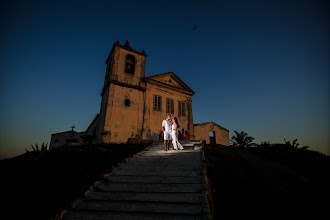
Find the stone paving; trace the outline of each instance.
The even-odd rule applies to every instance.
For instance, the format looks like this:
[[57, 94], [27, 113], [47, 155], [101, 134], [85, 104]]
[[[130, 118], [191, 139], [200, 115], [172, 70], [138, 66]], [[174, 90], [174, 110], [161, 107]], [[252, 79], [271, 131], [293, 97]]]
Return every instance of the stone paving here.
[[64, 212], [62, 220], [97, 220], [120, 219], [207, 219], [207, 213], [205, 193], [205, 185], [202, 161], [201, 147], [192, 142], [185, 142], [185, 149], [181, 151], [177, 151], [171, 150], [166, 152], [162, 149], [163, 145], [159, 143], [154, 145], [147, 150], [134, 157], [129, 159], [123, 164], [118, 167], [110, 174], [105, 174], [103, 181], [95, 183], [91, 190], [87, 192], [85, 198], [74, 203], [72, 209]]

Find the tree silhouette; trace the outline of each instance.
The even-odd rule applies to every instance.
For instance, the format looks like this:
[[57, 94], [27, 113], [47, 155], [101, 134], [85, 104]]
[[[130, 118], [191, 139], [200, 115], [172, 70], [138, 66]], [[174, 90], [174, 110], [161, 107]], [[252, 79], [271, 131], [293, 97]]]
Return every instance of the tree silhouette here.
[[232, 136], [230, 142], [231, 140], [232, 145], [240, 148], [248, 148], [256, 145], [257, 144], [253, 143], [254, 138], [248, 135], [246, 132], [242, 131], [240, 133], [236, 131], [234, 131], [236, 135], [237, 136]]
[[298, 148], [299, 144], [298, 142], [297, 144], [297, 139], [293, 140], [292, 143], [290, 141], [286, 141], [286, 139], [284, 139], [285, 143], [285, 145], [286, 145], [295, 149]]

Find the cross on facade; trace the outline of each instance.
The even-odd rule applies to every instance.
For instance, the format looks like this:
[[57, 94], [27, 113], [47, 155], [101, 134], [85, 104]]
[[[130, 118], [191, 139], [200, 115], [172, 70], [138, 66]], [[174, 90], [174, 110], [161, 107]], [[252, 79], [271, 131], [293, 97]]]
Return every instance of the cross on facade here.
[[73, 132], [74, 127], [75, 128], [74, 124], [73, 126], [71, 126]]

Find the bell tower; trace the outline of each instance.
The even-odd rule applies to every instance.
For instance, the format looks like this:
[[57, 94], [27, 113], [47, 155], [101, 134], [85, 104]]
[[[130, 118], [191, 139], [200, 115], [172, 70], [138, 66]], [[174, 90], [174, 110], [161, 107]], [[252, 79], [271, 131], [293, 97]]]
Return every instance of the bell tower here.
[[141, 86], [141, 79], [145, 77], [145, 63], [147, 55], [143, 49], [141, 53], [131, 48], [128, 39], [124, 45], [120, 45], [119, 40], [114, 44], [112, 49], [106, 61], [107, 66], [106, 70], [105, 83], [105, 87], [109, 80], [114, 83], [119, 82], [117, 83], [122, 83], [133, 86]]
[[128, 39], [124, 45], [120, 45], [119, 40], [114, 44], [110, 53], [106, 61], [106, 68], [103, 88], [101, 93], [102, 99], [97, 137], [97, 143], [126, 143], [128, 139], [141, 139], [143, 119], [145, 85], [143, 79], [145, 76], [145, 65], [147, 55], [143, 49], [141, 52], [131, 49]]

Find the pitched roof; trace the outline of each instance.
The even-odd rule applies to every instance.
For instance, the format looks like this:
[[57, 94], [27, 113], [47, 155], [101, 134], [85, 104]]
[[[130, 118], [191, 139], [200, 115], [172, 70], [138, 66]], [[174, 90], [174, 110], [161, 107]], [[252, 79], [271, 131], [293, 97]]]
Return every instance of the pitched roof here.
[[219, 127], [221, 129], [225, 129], [223, 130], [229, 131], [229, 130], [211, 121], [211, 122], [200, 123], [198, 124], [193, 124], [193, 126], [199, 126], [209, 124], [214, 124], [214, 125]]
[[[167, 72], [165, 73], [159, 74], [147, 77], [144, 78], [145, 81], [148, 82], [154, 83], [165, 87], [175, 89], [173, 90], [178, 90], [178, 89], [182, 91], [182, 90], [192, 96], [196, 93], [180, 79], [175, 73], [171, 72]], [[162, 77], [168, 76], [176, 82], [180, 87], [175, 86], [170, 84], [159, 81], [159, 79], [164, 78]]]
[[67, 131], [56, 133], [50, 135], [54, 136], [52, 135], [57, 135], [62, 134], [69, 133], [82, 134], [86, 132], [78, 132], [70, 130], [68, 131]]

